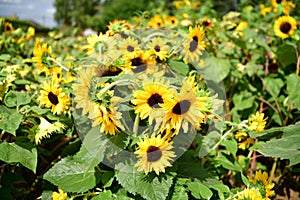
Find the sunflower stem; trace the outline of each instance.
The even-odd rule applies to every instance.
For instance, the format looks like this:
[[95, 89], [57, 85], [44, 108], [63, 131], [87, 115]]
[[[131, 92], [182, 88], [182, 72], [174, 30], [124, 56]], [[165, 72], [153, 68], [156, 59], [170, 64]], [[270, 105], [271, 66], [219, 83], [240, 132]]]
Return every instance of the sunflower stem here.
[[69, 71], [69, 69], [64, 66], [60, 63], [54, 59], [50, 57], [47, 57], [47, 60], [53, 61], [55, 63], [60, 67], [63, 69], [67, 71]]
[[133, 132], [134, 136], [137, 136], [138, 133], [138, 129], [140, 120], [140, 116], [138, 113], [135, 118], [133, 129]]

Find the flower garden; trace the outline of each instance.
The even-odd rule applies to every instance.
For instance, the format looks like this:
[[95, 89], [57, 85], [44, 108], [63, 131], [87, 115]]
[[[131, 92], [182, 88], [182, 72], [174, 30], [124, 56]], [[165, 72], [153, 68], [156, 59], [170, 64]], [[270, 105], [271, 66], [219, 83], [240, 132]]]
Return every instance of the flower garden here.
[[0, 45], [0, 167], [0, 199], [52, 199], [56, 200], [75, 199], [174, 200], [200, 199], [243, 200], [298, 199], [300, 188], [300, 95], [299, 91], [300, 45], [299, 16], [292, 14], [297, 5], [290, 1], [269, 1], [256, 7], [242, 4], [240, 11], [231, 11], [218, 19], [210, 1], [173, 1], [170, 10], [164, 9], [165, 1], [160, 2], [148, 11], [137, 13], [128, 20], [116, 19], [107, 24], [107, 30], [86, 36], [74, 31], [69, 34], [56, 30], [40, 36], [32, 26], [26, 29], [15, 27], [4, 18], [0, 19], [1, 40]]

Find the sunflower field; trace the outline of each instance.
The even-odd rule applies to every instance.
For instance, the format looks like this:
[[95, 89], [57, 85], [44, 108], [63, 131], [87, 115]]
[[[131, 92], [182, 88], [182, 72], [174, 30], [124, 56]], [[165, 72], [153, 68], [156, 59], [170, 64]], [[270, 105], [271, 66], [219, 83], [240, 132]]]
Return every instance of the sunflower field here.
[[0, 199], [51, 199], [58, 200], [75, 199], [98, 200], [191, 200], [195, 199], [248, 200], [300, 199], [300, 181], [300, 32], [299, 27], [300, 17], [294, 13], [299, 7], [299, 1], [271, 0], [263, 4], [252, 6], [243, 0], [238, 11], [229, 11], [219, 18], [211, 1], [180, 0], [174, 1], [158, 1], [146, 11], [135, 13], [128, 19], [115, 19], [106, 24], [107, 30], [85, 35], [76, 30], [66, 32], [56, 29], [40, 35], [33, 27], [16, 27], [4, 18], [0, 19]]

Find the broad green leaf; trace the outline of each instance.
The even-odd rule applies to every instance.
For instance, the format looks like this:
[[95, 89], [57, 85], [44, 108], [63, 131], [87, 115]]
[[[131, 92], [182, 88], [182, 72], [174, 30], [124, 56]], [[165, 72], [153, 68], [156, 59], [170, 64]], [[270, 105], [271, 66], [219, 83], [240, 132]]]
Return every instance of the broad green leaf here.
[[297, 124], [287, 126], [285, 127], [276, 127], [262, 131], [258, 132], [249, 132], [250, 137], [255, 138], [261, 137], [266, 135], [269, 134], [277, 132], [282, 132], [284, 136], [285, 135], [292, 135], [296, 134], [300, 132], [300, 122], [295, 123]]
[[15, 142], [13, 143], [3, 142], [1, 143], [0, 144], [0, 160], [12, 164], [19, 163], [25, 167], [29, 169], [35, 173], [36, 172], [37, 160], [37, 151], [35, 147], [34, 147], [32, 143], [23, 143]]
[[200, 198], [209, 199], [211, 198], [213, 194], [211, 190], [205, 185], [199, 181], [193, 181], [195, 182], [191, 182], [187, 183], [188, 190], [192, 192], [191, 193], [195, 198], [200, 199]]
[[177, 172], [181, 177], [197, 178], [201, 180], [203, 180], [209, 177], [208, 173], [202, 165], [198, 162], [198, 158], [196, 158], [191, 155], [187, 152], [185, 152], [181, 157], [174, 162], [174, 168], [178, 169]]
[[0, 60], [7, 61], [9, 61], [11, 59], [11, 55], [7, 54], [1, 54], [0, 56]]
[[169, 60], [169, 62], [168, 63], [171, 68], [180, 73], [184, 75], [187, 75], [189, 72], [189, 66], [186, 64], [180, 61], [173, 60]]
[[249, 186], [250, 184], [250, 182], [248, 178], [241, 172], [240, 174], [243, 182], [246, 186]]
[[70, 156], [64, 158], [55, 164], [43, 177], [44, 179], [49, 181], [60, 188], [66, 192], [73, 192], [77, 193], [84, 192], [92, 188], [96, 185], [96, 179], [94, 174], [95, 172], [94, 167], [92, 166], [88, 163], [78, 160], [74, 160], [74, 158]]
[[188, 200], [188, 197], [187, 192], [184, 186], [179, 185], [175, 185], [173, 194], [172, 199], [173, 200]]
[[254, 99], [255, 101], [255, 97], [250, 93], [246, 91], [241, 91], [243, 92], [234, 94], [233, 99], [234, 107], [231, 112], [237, 111], [241, 111], [250, 108], [253, 104]]
[[205, 156], [209, 153], [210, 153], [211, 150], [215, 144], [219, 141], [221, 136], [219, 132], [215, 131], [211, 131], [209, 134], [204, 137], [203, 142], [200, 149], [199, 150], [198, 156], [201, 158]]
[[221, 82], [222, 80], [226, 78], [230, 71], [231, 66], [230, 61], [226, 59], [222, 59], [214, 57], [210, 57], [206, 59], [205, 60], [205, 67], [199, 69], [207, 81], [208, 80], [212, 80], [217, 83]]
[[7, 107], [15, 107], [17, 106], [29, 104], [31, 100], [29, 95], [25, 93], [21, 92], [11, 91], [5, 95], [4, 101]]
[[94, 197], [90, 200], [104, 200], [102, 199], [108, 200], [112, 200], [116, 199], [112, 196], [112, 192], [109, 190], [104, 190], [106, 191], [99, 192], [97, 196]]
[[78, 153], [73, 156], [71, 156], [64, 158], [53, 166], [44, 176], [44, 180], [45, 179], [56, 185], [60, 188], [67, 192], [84, 192], [94, 187], [96, 184], [95, 169], [94, 171], [95, 166], [99, 164], [103, 160], [105, 152], [107, 139], [102, 135], [101, 135], [99, 127], [95, 127], [88, 132], [84, 139], [81, 147]]
[[18, 129], [22, 119], [22, 115], [15, 109], [10, 109], [2, 105], [0, 105], [0, 129], [1, 129], [13, 135], [17, 134], [16, 133], [17, 128]]
[[299, 110], [300, 110], [300, 94], [299, 90], [300, 86], [300, 77], [295, 74], [289, 74], [291, 75], [287, 76], [287, 91], [289, 96], [295, 107]]
[[266, 79], [265, 77], [264, 84], [265, 86], [267, 91], [273, 96], [277, 97], [279, 94], [281, 89], [284, 85], [284, 82], [279, 78], [275, 78], [267, 77]]
[[144, 198], [148, 200], [165, 200], [168, 194], [173, 181], [173, 177], [167, 174], [163, 174], [163, 176], [159, 177], [155, 176], [151, 177], [150, 174], [146, 175], [142, 172], [137, 172], [136, 169], [132, 163], [130, 164], [125, 164], [121, 163], [116, 166], [116, 177], [117, 181], [121, 184], [124, 189], [133, 194], [139, 194]]
[[240, 171], [242, 171], [242, 168], [238, 162], [230, 157], [224, 153], [220, 152], [217, 156], [215, 160], [218, 161], [219, 164], [223, 167], [229, 170]]
[[276, 55], [278, 56], [278, 59], [280, 63], [283, 67], [285, 67], [291, 64], [296, 64], [297, 60], [296, 55], [296, 51], [294, 47], [290, 45], [286, 44], [285, 44], [281, 46], [280, 46], [277, 51]]
[[235, 156], [238, 149], [238, 146], [237, 141], [232, 139], [233, 140], [224, 140], [221, 142], [221, 146], [222, 144], [226, 149], [227, 150]]
[[260, 145], [257, 150], [257, 151], [266, 156], [275, 157], [282, 159], [289, 159], [290, 161], [290, 165], [294, 165], [300, 163], [300, 132], [297, 132], [297, 133], [286, 135], [279, 139], [275, 139], [268, 141], [263, 145]]
[[228, 186], [223, 184], [221, 181], [214, 179], [208, 178], [210, 179], [206, 179], [203, 183], [208, 187], [217, 191], [218, 191], [219, 199], [222, 200], [224, 199], [224, 194], [229, 193], [230, 191]]

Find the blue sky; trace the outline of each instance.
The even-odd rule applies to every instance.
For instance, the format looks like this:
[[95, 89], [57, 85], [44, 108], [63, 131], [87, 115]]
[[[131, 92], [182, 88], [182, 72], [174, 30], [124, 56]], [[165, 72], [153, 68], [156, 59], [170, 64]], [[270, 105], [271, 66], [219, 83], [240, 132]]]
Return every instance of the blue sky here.
[[45, 26], [52, 27], [56, 26], [56, 24], [54, 20], [54, 15], [55, 9], [53, 5], [55, 0], [0, 0], [0, 16], [11, 16], [15, 15], [19, 18], [21, 19], [32, 20], [40, 24]]

